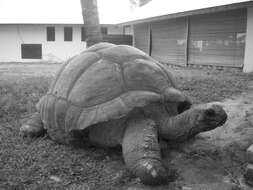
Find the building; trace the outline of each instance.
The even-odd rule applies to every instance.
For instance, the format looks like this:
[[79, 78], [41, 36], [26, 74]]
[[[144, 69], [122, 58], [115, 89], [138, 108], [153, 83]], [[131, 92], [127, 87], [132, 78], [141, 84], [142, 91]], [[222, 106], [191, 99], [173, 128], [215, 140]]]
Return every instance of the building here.
[[[38, 62], [42, 61], [59, 62], [65, 60], [82, 51], [86, 48], [86, 36], [82, 25], [83, 21], [81, 6], [80, 1], [62, 0], [21, 0], [0, 0], [0, 62]], [[101, 29], [106, 41], [111, 41], [113, 42], [122, 39], [123, 27], [115, 25], [115, 21], [105, 17], [104, 9], [100, 9], [101, 17]]]
[[[83, 51], [86, 47], [86, 36], [84, 30], [83, 24], [37, 24], [17, 24], [13, 23], [11, 24], [0, 24], [0, 62], [36, 62], [40, 61], [59, 62], [63, 61]], [[103, 24], [105, 25], [101, 25], [101, 30], [104, 35], [116, 35], [123, 34], [123, 28], [115, 25]]]
[[253, 1], [228, 0], [218, 1], [213, 0], [207, 1], [199, 0], [191, 1], [187, 5], [187, 1], [179, 0], [175, 1], [168, 7], [164, 6], [163, 0], [154, 0], [139, 9], [133, 17], [120, 25], [127, 27], [131, 27], [133, 31], [134, 46], [144, 51], [156, 59], [162, 62], [181, 66], [194, 65], [205, 65], [240, 68], [247, 72], [253, 71]]

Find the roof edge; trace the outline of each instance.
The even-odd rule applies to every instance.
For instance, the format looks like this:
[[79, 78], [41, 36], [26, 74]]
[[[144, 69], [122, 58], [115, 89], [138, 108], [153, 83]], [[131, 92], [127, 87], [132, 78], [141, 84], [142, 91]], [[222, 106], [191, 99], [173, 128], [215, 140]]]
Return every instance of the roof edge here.
[[223, 11], [237, 9], [245, 8], [253, 6], [253, 1], [251, 0], [251, 1], [236, 3], [219, 6], [212, 7], [200, 9], [193, 10], [182, 12], [175, 13], [158, 16], [141, 19], [134, 20], [120, 23], [117, 24], [121, 26], [144, 23], [161, 20], [176, 18], [182, 17], [195, 15], [200, 14], [210, 13]]
[[[0, 23], [0, 25], [85, 25], [82, 23]], [[100, 24], [100, 26], [117, 26], [117, 24]]]

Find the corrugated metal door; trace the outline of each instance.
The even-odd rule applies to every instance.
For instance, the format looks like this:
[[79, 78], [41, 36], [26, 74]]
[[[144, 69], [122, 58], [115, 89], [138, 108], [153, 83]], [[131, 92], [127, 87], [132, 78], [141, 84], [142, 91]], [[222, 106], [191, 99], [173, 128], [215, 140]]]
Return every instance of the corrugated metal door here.
[[150, 35], [149, 31], [150, 27], [149, 29], [149, 24], [145, 23], [143, 24], [138, 24], [134, 25], [134, 46], [139, 49], [143, 51], [148, 54], [149, 54], [149, 41]]
[[168, 20], [158, 21], [151, 23], [152, 37], [152, 51], [151, 55], [156, 59], [162, 62], [178, 65], [185, 65], [186, 61], [186, 46], [186, 30], [186, 18], [180, 18], [176, 19], [172, 19]]
[[198, 15], [190, 17], [189, 40], [189, 64], [209, 65], [222, 66], [243, 67], [244, 52], [246, 31], [246, 9], [240, 9], [238, 10], [229, 11], [223, 12], [219, 12], [210, 14]]

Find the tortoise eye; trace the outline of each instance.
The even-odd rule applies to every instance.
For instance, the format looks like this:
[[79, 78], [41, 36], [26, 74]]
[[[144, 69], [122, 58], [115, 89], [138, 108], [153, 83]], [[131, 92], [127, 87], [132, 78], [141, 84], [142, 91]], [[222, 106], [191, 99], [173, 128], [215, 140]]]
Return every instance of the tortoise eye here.
[[214, 116], [215, 115], [215, 111], [214, 110], [210, 108], [210, 109], [205, 110], [205, 115], [209, 116], [210, 117]]

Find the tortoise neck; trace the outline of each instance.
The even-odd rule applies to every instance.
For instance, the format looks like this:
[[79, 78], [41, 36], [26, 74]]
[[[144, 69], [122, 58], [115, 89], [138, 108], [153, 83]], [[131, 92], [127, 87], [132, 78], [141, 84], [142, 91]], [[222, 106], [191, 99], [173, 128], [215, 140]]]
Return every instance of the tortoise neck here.
[[163, 114], [159, 120], [159, 125], [158, 129], [159, 135], [163, 138], [167, 140], [173, 141], [177, 141], [179, 142], [184, 141], [194, 136], [200, 132], [199, 128], [196, 124], [194, 115], [194, 110], [191, 109], [175, 116], [171, 116]]

